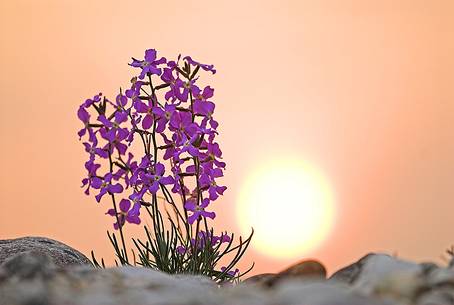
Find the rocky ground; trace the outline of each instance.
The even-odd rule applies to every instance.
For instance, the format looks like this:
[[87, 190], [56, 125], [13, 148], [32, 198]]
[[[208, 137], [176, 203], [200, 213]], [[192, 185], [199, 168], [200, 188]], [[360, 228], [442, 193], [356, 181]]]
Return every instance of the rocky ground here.
[[368, 254], [356, 262], [334, 273], [330, 278], [326, 278], [325, 268], [317, 261], [303, 261], [277, 274], [265, 274], [254, 276], [235, 286], [218, 286], [208, 278], [185, 275], [173, 276], [148, 269], [135, 267], [123, 267], [104, 269], [95, 269], [83, 254], [59, 242], [43, 238], [29, 237], [21, 239], [0, 241], [0, 305], [72, 305], [82, 304], [86, 305], [129, 304], [133, 305], [164, 304], [294, 304], [332, 305], [417, 304], [423, 305], [454, 304], [454, 269], [430, 263], [417, 263], [403, 260], [384, 254]]

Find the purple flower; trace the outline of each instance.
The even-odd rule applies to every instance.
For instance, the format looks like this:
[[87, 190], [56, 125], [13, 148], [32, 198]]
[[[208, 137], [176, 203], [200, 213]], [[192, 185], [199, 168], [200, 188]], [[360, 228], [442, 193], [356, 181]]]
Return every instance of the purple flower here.
[[209, 199], [213, 201], [217, 199], [220, 195], [222, 195], [227, 188], [228, 187], [222, 186], [218, 186], [215, 181], [215, 178], [218, 178], [223, 176], [223, 172], [220, 168], [216, 168], [214, 169], [209, 169], [207, 173], [203, 173], [200, 178], [199, 182], [202, 186], [202, 188], [208, 188], [209, 195]]
[[187, 248], [181, 245], [180, 245], [176, 247], [176, 250], [178, 254], [183, 255], [189, 250], [187, 249], [185, 249]]
[[119, 183], [113, 184], [111, 183], [112, 179], [112, 175], [111, 173], [107, 173], [104, 177], [103, 179], [102, 179], [98, 177], [94, 177], [92, 180], [91, 186], [96, 189], [100, 189], [100, 193], [99, 194], [95, 196], [97, 202], [100, 202], [101, 198], [107, 193], [112, 194], [116, 193], [120, 193], [124, 190], [123, 189], [122, 185]]
[[214, 96], [214, 89], [209, 86], [206, 86], [202, 92], [197, 86], [195, 86], [192, 92], [195, 100], [203, 101], [207, 101], [210, 98]]
[[165, 150], [163, 158], [165, 160], [167, 160], [175, 155], [176, 151], [177, 151], [175, 141], [169, 140], [165, 134], [163, 133], [161, 133], [162, 138], [165, 144], [160, 148], [165, 149]]
[[154, 167], [154, 171], [151, 173], [146, 172], [141, 175], [140, 174], [141, 182], [142, 182], [144, 186], [142, 190], [142, 193], [146, 190], [150, 191], [153, 195], [154, 194], [158, 191], [160, 184], [166, 185], [168, 184], [172, 184], [174, 183], [174, 179], [170, 176], [168, 176], [164, 177], [165, 168], [163, 164], [161, 163], [157, 163]]
[[90, 161], [94, 161], [96, 155], [100, 156], [102, 158], [107, 158], [108, 156], [108, 152], [102, 149], [97, 147], [98, 141], [96, 137], [93, 137], [93, 141], [91, 144], [87, 142], [82, 143], [85, 147], [86, 152], [89, 153], [90, 157], [89, 159]]
[[207, 149], [201, 162], [203, 163], [202, 165], [205, 171], [208, 171], [216, 166], [221, 168], [225, 168], [226, 164], [224, 162], [217, 160], [222, 157], [222, 152], [219, 147], [219, 143], [207, 143], [206, 147]]
[[145, 116], [142, 121], [142, 125], [143, 129], [147, 130], [148, 129], [152, 126], [153, 122], [153, 104], [151, 100], [152, 99], [148, 100], [148, 105], [147, 105], [141, 101], [137, 101], [134, 105], [135, 109], [140, 113], [144, 113], [146, 115]]
[[180, 97], [180, 88], [182, 85], [182, 81], [178, 78], [173, 76], [173, 69], [165, 68], [164, 67], [163, 74], [162, 73], [161, 78], [165, 83], [169, 84], [169, 91], [166, 92], [164, 96], [166, 100], [169, 100], [174, 101]]
[[169, 126], [170, 130], [175, 132], [179, 135], [179, 139], [181, 139], [183, 135], [191, 136], [194, 135], [197, 130], [197, 126], [196, 124], [192, 122], [192, 115], [190, 112], [182, 111], [174, 111], [170, 119]]
[[[203, 231], [199, 231], [197, 237], [198, 235], [198, 247], [196, 248], [201, 248], [207, 245], [208, 244], [212, 247], [219, 243], [226, 243], [230, 242], [230, 236], [227, 235], [227, 233], [222, 233], [221, 236], [215, 236], [210, 232]], [[196, 241], [194, 237], [191, 240], [191, 245], [194, 246], [196, 245]]]
[[190, 64], [194, 66], [200, 66], [203, 70], [212, 72], [214, 75], [216, 72], [215, 68], [214, 70], [214, 65], [203, 64], [193, 60], [190, 56], [187, 56], [183, 58], [185, 60]]
[[121, 166], [118, 170], [113, 176], [114, 179], [118, 181], [119, 179], [124, 178], [126, 187], [128, 188], [131, 184], [131, 179], [130, 174], [134, 173], [137, 168], [138, 168], [137, 161], [132, 161], [133, 157], [134, 157], [132, 153], [128, 153], [128, 160], [125, 162], [121, 161], [123, 162]]
[[[124, 225], [126, 221], [129, 223], [136, 224], [140, 224], [141, 222], [139, 215], [140, 217], [140, 207], [141, 207], [140, 203], [135, 203], [131, 209], [131, 203], [130, 201], [126, 199], [122, 199], [119, 204], [120, 211], [118, 213], [118, 218], [119, 224], [118, 222], [114, 223], [114, 229], [117, 230]], [[105, 213], [111, 216], [116, 217], [115, 209], [110, 209]]]
[[123, 93], [119, 93], [116, 97], [116, 102], [115, 104], [111, 103], [113, 106], [117, 108], [117, 110], [123, 110], [126, 105], [128, 101], [128, 97], [127, 96], [122, 94]]
[[88, 173], [88, 177], [83, 179], [82, 181], [82, 185], [81, 187], [87, 186], [86, 190], [83, 192], [87, 195], [89, 195], [89, 190], [91, 186], [92, 182], [95, 177], [97, 177], [96, 171], [98, 170], [101, 165], [100, 164], [96, 164], [91, 160], [90, 160], [85, 163], [85, 168], [87, 169]]
[[199, 149], [195, 147], [194, 144], [198, 139], [199, 135], [196, 134], [189, 138], [185, 135], [182, 136], [182, 138], [178, 144], [178, 149], [176, 149], [174, 154], [173, 156], [174, 160], [178, 160], [183, 153], [188, 152], [191, 156], [195, 157], [200, 155]]
[[[239, 269], [238, 268], [234, 270], [231, 270], [225, 273], [232, 277], [237, 276], [235, 275], [239, 273]], [[227, 267], [221, 267], [221, 272], [225, 272], [226, 268]]]
[[103, 149], [110, 151], [111, 155], [113, 153], [115, 148], [117, 149], [120, 155], [124, 155], [125, 154], [127, 149], [127, 145], [121, 142], [124, 140], [129, 136], [129, 132], [125, 129], [121, 129], [113, 128], [109, 130], [107, 130], [103, 128], [102, 130], [101, 128], [101, 135], [104, 139], [108, 141], [108, 143]]
[[218, 243], [229, 243], [231, 241], [231, 237], [226, 233], [223, 233], [219, 236], [213, 236], [212, 241], [213, 245], [217, 244]]
[[[127, 121], [128, 119], [128, 115], [126, 112], [119, 110], [121, 111], [116, 111], [114, 116], [114, 120], [113, 122], [109, 120], [104, 116], [106, 115], [101, 115], [98, 117], [98, 121], [102, 122], [105, 127], [109, 128], [113, 128], [117, 129], [120, 128], [120, 124]], [[126, 130], [127, 132], [127, 129], [123, 129]]]
[[156, 115], [157, 119], [157, 123], [156, 132], [160, 133], [164, 132], [165, 128], [173, 113], [175, 112], [176, 106], [171, 104], [166, 104], [163, 109], [159, 106], [154, 107], [152, 112]]
[[195, 99], [193, 108], [195, 114], [204, 117], [201, 124], [202, 128], [206, 126], [207, 122], [210, 122], [211, 127], [215, 129], [218, 127], [218, 123], [212, 118], [213, 112], [214, 114], [215, 104], [207, 100], [209, 98], [213, 96], [214, 90], [208, 86], [201, 92], [199, 88], [195, 92]]
[[186, 202], [185, 207], [185, 209], [193, 213], [192, 215], [188, 217], [188, 221], [191, 225], [192, 224], [200, 217], [207, 217], [213, 219], [215, 218], [216, 214], [213, 212], [209, 212], [205, 211], [205, 208], [209, 205], [209, 201], [206, 197], [202, 202], [200, 206], [196, 205], [195, 201], [191, 200]]
[[125, 93], [126, 97], [130, 99], [131, 99], [133, 104], [140, 100], [139, 95], [140, 97], [140, 93], [141, 87], [143, 84], [143, 82], [142, 81], [138, 81], [134, 79], [133, 78], [131, 88], [126, 90]]
[[93, 142], [95, 137], [92, 129], [89, 125], [90, 115], [86, 109], [82, 106], [80, 106], [77, 113], [79, 120], [83, 122], [85, 127], [78, 131], [79, 139], [79, 140], [88, 132], [90, 141]]
[[149, 49], [145, 51], [145, 56], [144, 60], [140, 61], [133, 58], [133, 61], [130, 65], [134, 67], [138, 67], [142, 69], [141, 73], [139, 77], [141, 79], [143, 79], [147, 74], [150, 75], [157, 74], [155, 75], [160, 75], [161, 73], [161, 69], [157, 67], [157, 66], [166, 62], [166, 59], [163, 57], [157, 60], [156, 57], [157, 53], [155, 49]]
[[83, 107], [87, 108], [92, 105], [100, 102], [101, 101], [102, 93], [100, 93], [96, 95], [91, 99], [87, 99], [82, 105]]

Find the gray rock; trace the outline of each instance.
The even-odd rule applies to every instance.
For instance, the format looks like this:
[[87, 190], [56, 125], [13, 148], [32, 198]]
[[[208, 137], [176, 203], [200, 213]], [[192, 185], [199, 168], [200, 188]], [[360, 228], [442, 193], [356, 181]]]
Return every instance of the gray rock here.
[[23, 252], [5, 260], [1, 266], [0, 273], [0, 280], [9, 278], [16, 277], [20, 280], [24, 280], [31, 279], [38, 277], [49, 278], [55, 271], [56, 267], [52, 260], [50, 256], [41, 252], [33, 251], [29, 251], [27, 252]]
[[356, 262], [345, 267], [337, 271], [333, 274], [330, 276], [329, 281], [343, 282], [344, 283], [351, 284], [354, 282], [361, 272], [363, 266], [368, 259], [373, 256], [377, 254], [373, 253], [370, 253], [364, 256]]
[[410, 277], [419, 278], [423, 272], [423, 268], [419, 264], [403, 260], [384, 254], [377, 254], [373, 255], [369, 255], [367, 258], [363, 259], [360, 271], [357, 275], [352, 284], [354, 288], [366, 294], [372, 293], [382, 284], [395, 277], [400, 278], [405, 278], [407, 281]]
[[63, 267], [69, 265], [92, 265], [91, 261], [84, 255], [78, 251], [58, 241], [42, 237], [23, 237], [23, 238], [0, 240], [0, 265], [9, 258], [23, 252], [33, 251], [49, 255], [57, 266]]
[[259, 274], [252, 276], [248, 278], [243, 281], [244, 284], [254, 284], [261, 285], [265, 287], [270, 287], [275, 283], [277, 276], [277, 274], [271, 273], [262, 273], [264, 274]]
[[396, 304], [393, 302], [374, 298], [369, 296], [365, 296], [358, 294], [351, 290], [334, 284], [333, 282], [329, 283], [327, 282], [305, 283], [298, 281], [292, 281], [290, 282], [281, 283], [276, 292], [274, 298], [275, 304], [291, 304], [297, 305], [301, 304], [322, 305], [361, 305], [363, 304], [372, 305]]
[[10, 259], [0, 267], [0, 305], [51, 305], [56, 304], [89, 305], [116, 305], [120, 304], [131, 305], [171, 305], [189, 304], [198, 305], [221, 305], [225, 304], [266, 305], [278, 304], [287, 305], [299, 304], [324, 305], [347, 305], [357, 304], [382, 305], [391, 303], [368, 296], [363, 296], [350, 289], [333, 284], [304, 282], [290, 278], [280, 282], [271, 289], [266, 289], [258, 285], [249, 284], [221, 287], [209, 279], [201, 276], [179, 275], [173, 276], [145, 268], [129, 267], [121, 267], [105, 269], [97, 269], [86, 266], [70, 266], [59, 268], [53, 264], [51, 258], [42, 253], [32, 252], [27, 252]]
[[447, 304], [454, 304], [454, 269], [441, 267], [433, 263], [417, 263], [403, 260], [398, 258], [383, 254], [369, 254], [353, 264], [336, 272], [330, 279], [329, 282], [346, 284], [354, 291], [359, 294], [385, 300], [397, 302], [400, 304], [419, 304], [424, 305]]

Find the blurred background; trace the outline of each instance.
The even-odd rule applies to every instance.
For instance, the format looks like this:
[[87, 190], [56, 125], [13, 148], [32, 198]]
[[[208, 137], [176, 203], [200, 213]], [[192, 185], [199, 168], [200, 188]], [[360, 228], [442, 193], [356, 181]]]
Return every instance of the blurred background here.
[[[205, 76], [215, 89], [216, 116], [220, 124], [218, 138], [228, 165], [223, 183], [230, 188], [216, 204], [217, 229], [240, 232], [237, 209], [239, 194], [247, 176], [266, 160], [297, 156], [321, 170], [329, 181], [335, 195], [336, 215], [330, 232], [319, 246], [297, 257], [279, 259], [252, 247], [239, 267], [244, 268], [255, 260], [254, 273], [278, 271], [298, 259], [313, 257], [323, 261], [330, 273], [371, 251], [382, 251], [410, 259], [441, 262], [440, 256], [454, 241], [454, 2], [450, 0], [419, 0], [223, 1], [135, 1], [1, 0], [0, 5], [0, 161], [0, 239], [40, 235], [58, 239], [89, 255], [91, 249], [111, 262], [113, 256], [105, 231], [112, 227], [111, 218], [104, 215], [108, 207], [83, 194], [80, 181], [86, 175], [83, 166], [86, 155], [76, 133], [81, 126], [76, 116], [77, 105], [100, 91], [113, 98], [120, 86], [127, 87], [134, 72], [127, 64], [132, 56], [140, 58], [146, 48], [156, 48], [161, 55], [174, 59], [180, 52], [216, 66], [218, 74]], [[285, 219], [286, 210], [277, 215]]]

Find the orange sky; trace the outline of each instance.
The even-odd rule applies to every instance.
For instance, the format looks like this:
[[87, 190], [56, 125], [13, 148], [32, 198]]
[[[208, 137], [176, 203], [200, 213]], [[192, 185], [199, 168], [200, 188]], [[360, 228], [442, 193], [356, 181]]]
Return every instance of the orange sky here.
[[[163, 55], [170, 58], [182, 53], [216, 66], [218, 73], [209, 79], [216, 90], [216, 116], [221, 125], [219, 139], [228, 165], [224, 182], [230, 188], [217, 204], [217, 228], [238, 231], [234, 209], [241, 184], [250, 169], [271, 155], [285, 157], [287, 153], [294, 154], [322, 169], [335, 188], [338, 216], [332, 234], [320, 248], [308, 255], [322, 260], [331, 272], [370, 251], [384, 251], [413, 259], [438, 261], [445, 248], [453, 244], [454, 196], [454, 2], [450, 0], [417, 1], [328, 0], [316, 1], [85, 1], [33, 1], [0, 1], [0, 90], [1, 94], [0, 129], [2, 169], [0, 173], [0, 239], [29, 235], [43, 235], [66, 242], [87, 254], [94, 248], [100, 256], [112, 257], [105, 231], [111, 224], [111, 219], [103, 215], [108, 206], [99, 206], [79, 188], [85, 154], [76, 134], [80, 125], [76, 117], [76, 109], [82, 101], [100, 91], [113, 97], [119, 86], [126, 86], [133, 72], [127, 65], [131, 56], [140, 57], [146, 48], [156, 48]], [[254, 273], [277, 271], [292, 262], [272, 259], [250, 250], [241, 266], [256, 262]]]

